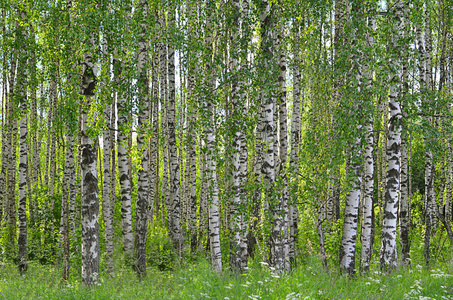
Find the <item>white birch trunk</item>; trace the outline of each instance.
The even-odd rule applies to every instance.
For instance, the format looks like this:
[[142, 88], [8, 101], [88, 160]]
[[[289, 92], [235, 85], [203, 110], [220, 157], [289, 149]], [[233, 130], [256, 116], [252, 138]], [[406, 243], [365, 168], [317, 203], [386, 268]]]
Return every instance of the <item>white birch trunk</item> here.
[[[452, 208], [453, 204], [452, 195], [453, 183], [452, 185], [453, 177], [453, 153], [452, 140], [451, 138], [447, 138], [448, 149], [446, 161], [447, 166], [446, 183], [446, 195], [445, 214], [445, 218], [447, 223], [450, 224], [452, 221]], [[449, 111], [451, 111], [451, 106], [450, 104], [448, 105]]]
[[104, 112], [104, 119], [106, 123], [103, 132], [103, 144], [104, 148], [103, 163], [104, 172], [103, 193], [103, 201], [102, 206], [104, 215], [105, 229], [105, 234], [106, 260], [108, 272], [111, 276], [114, 272], [113, 253], [114, 248], [113, 241], [114, 237], [113, 224], [113, 218], [111, 206], [113, 201], [112, 197], [111, 188], [111, 166], [110, 162], [111, 158], [111, 143], [110, 139], [111, 131], [109, 127], [110, 125], [111, 105], [107, 103]]
[[[16, 181], [17, 151], [16, 144], [17, 146], [17, 120], [13, 113], [14, 107], [14, 97], [9, 96], [7, 109], [8, 117], [7, 148], [6, 146], [8, 167], [7, 168], [7, 185], [6, 189], [7, 195], [6, 211], [7, 229], [7, 239], [10, 247], [15, 253], [16, 231], [17, 227], [16, 210], [16, 195], [15, 191]], [[9, 87], [10, 95], [13, 95], [15, 87], [16, 59], [17, 49], [14, 54], [12, 63], [11, 64], [11, 72], [9, 82]], [[16, 21], [16, 26], [18, 26], [18, 21]]]
[[[231, 97], [232, 101], [232, 120], [234, 133], [233, 148], [233, 167], [232, 171], [233, 187], [233, 199], [230, 210], [230, 228], [232, 236], [230, 251], [230, 263], [233, 270], [238, 273], [244, 272], [247, 265], [246, 226], [245, 222], [246, 201], [245, 184], [247, 177], [247, 155], [245, 135], [246, 128], [243, 121], [246, 107], [245, 104], [246, 101], [245, 86], [240, 76], [240, 61], [245, 59], [247, 51], [242, 49], [231, 54], [230, 61], [231, 70], [233, 73], [233, 77]], [[241, 14], [241, 8], [239, 1], [237, 0], [233, 2], [234, 8], [234, 18], [233, 23], [238, 25], [231, 35], [231, 43], [234, 48], [239, 48], [240, 44], [244, 37], [243, 18]], [[247, 10], [243, 10], [242, 14], [246, 14]]]
[[[148, 205], [148, 221], [153, 223], [154, 213], [154, 204], [158, 187], [158, 171], [159, 163], [158, 159], [159, 125], [158, 111], [159, 103], [159, 85], [158, 81], [159, 55], [157, 44], [155, 42], [154, 47], [154, 52], [152, 56], [153, 69], [152, 70], [152, 100], [150, 104], [152, 117], [152, 134], [150, 143], [149, 158], [149, 182]], [[158, 209], [156, 206], [156, 214]], [[156, 221], [158, 216], [156, 215]]]
[[[28, 170], [27, 157], [28, 152], [27, 147], [27, 137], [28, 133], [27, 116], [27, 96], [26, 92], [27, 80], [27, 50], [22, 49], [19, 53], [18, 66], [17, 83], [16, 85], [17, 89], [16, 93], [19, 97], [19, 105], [21, 110], [20, 127], [20, 147], [19, 170], [19, 193], [18, 214], [19, 224], [18, 247], [18, 265], [19, 271], [23, 276], [27, 269], [27, 188], [27, 174]], [[18, 30], [16, 38], [20, 44], [26, 47], [27, 39], [28, 35], [22, 24]], [[17, 10], [23, 24], [27, 22], [26, 11], [24, 10]], [[13, 147], [14, 151], [16, 147], [14, 143]]]
[[63, 279], [68, 280], [69, 276], [69, 269], [70, 265], [69, 254], [69, 235], [70, 231], [69, 212], [70, 203], [69, 205], [71, 185], [71, 179], [73, 171], [74, 165], [74, 138], [69, 127], [66, 136], [66, 153], [64, 169], [64, 174], [62, 192], [62, 223], [63, 245], [64, 266], [63, 275]]
[[295, 41], [294, 49], [293, 76], [294, 80], [293, 87], [293, 105], [291, 125], [291, 148], [289, 165], [290, 181], [290, 190], [288, 202], [289, 204], [289, 254], [290, 263], [294, 265], [295, 261], [297, 243], [298, 209], [298, 207], [296, 203], [298, 198], [298, 183], [299, 157], [300, 131], [300, 119], [301, 109], [303, 112], [303, 101], [301, 104], [301, 94], [303, 94], [303, 87], [301, 86], [300, 57], [299, 49], [300, 35], [300, 27], [299, 23], [295, 21], [294, 26], [296, 26], [294, 35]]
[[[207, 201], [209, 208], [209, 230], [211, 257], [212, 266], [217, 273], [222, 274], [222, 257], [220, 245], [220, 221], [219, 198], [219, 190], [217, 178], [217, 164], [215, 136], [214, 126], [206, 126], [205, 132], [206, 136], [207, 159], [207, 183], [208, 197]], [[213, 32], [212, 15], [214, 7], [213, 1], [209, 0], [206, 7], [209, 11], [206, 21], [205, 41], [208, 58], [206, 65], [207, 78], [205, 79], [206, 89], [206, 94], [202, 105], [205, 109], [204, 113], [210, 124], [215, 124], [215, 117], [212, 103], [216, 101], [215, 96], [215, 69], [212, 65], [213, 47]]]
[[[436, 230], [436, 215], [437, 205], [435, 195], [434, 185], [435, 167], [433, 163], [433, 154], [430, 145], [434, 143], [433, 137], [429, 137], [429, 132], [425, 136], [425, 203], [426, 207], [425, 214], [425, 221], [426, 227], [424, 241], [424, 250], [426, 265], [429, 266], [430, 262], [430, 243], [431, 235], [435, 234]], [[431, 103], [433, 102], [431, 98], [432, 85], [431, 56], [432, 47], [430, 23], [430, 16], [428, 4], [426, 2], [425, 7], [425, 51], [424, 56], [425, 62], [425, 82], [426, 86], [421, 90], [426, 108], [422, 113], [429, 115], [425, 117], [426, 126], [432, 126], [432, 121], [429, 116], [431, 111]]]
[[[198, 99], [199, 95], [195, 93], [195, 81], [196, 76], [199, 72], [199, 68], [197, 62], [200, 58], [197, 50], [190, 49], [188, 55], [189, 62], [187, 67], [188, 71], [187, 79], [188, 83], [188, 90], [186, 102], [187, 110], [186, 156], [185, 203], [188, 214], [187, 216], [191, 245], [190, 243], [191, 252], [195, 253], [197, 245], [197, 230], [196, 226], [197, 218], [196, 172], [196, 124]], [[193, 43], [199, 36], [197, 26], [196, 27], [198, 5], [192, 1], [188, 1], [187, 12], [189, 42]], [[184, 107], [181, 107], [180, 125], [184, 123]], [[182, 162], [182, 129], [180, 135], [180, 156]], [[181, 88], [181, 100], [183, 91]]]
[[[173, 46], [174, 41], [170, 41], [168, 48], [168, 74], [169, 84], [168, 107], [168, 117], [167, 121], [168, 131], [169, 160], [170, 170], [170, 197], [171, 207], [170, 207], [172, 216], [171, 219], [172, 223], [170, 228], [171, 232], [171, 237], [179, 255], [180, 254], [182, 244], [181, 225], [180, 181], [180, 171], [177, 157], [175, 123], [175, 57], [174, 44]], [[169, 22], [169, 26], [172, 30], [175, 25], [175, 15], [174, 6], [171, 7]]]
[[137, 12], [142, 21], [141, 30], [139, 34], [138, 51], [138, 61], [137, 65], [139, 76], [137, 84], [138, 84], [139, 117], [138, 122], [137, 150], [141, 158], [141, 166], [138, 172], [138, 185], [136, 211], [135, 251], [136, 265], [136, 270], [138, 277], [142, 277], [146, 276], [146, 246], [148, 215], [148, 195], [149, 191], [148, 164], [147, 137], [149, 118], [149, 82], [147, 73], [148, 61], [148, 42], [146, 37], [147, 31], [147, 26], [148, 4], [147, 0], [140, 0]]
[[395, 268], [398, 262], [396, 240], [397, 218], [398, 213], [400, 168], [401, 146], [402, 114], [400, 105], [399, 84], [402, 78], [402, 71], [400, 55], [400, 46], [404, 33], [405, 20], [403, 15], [404, 5], [404, 1], [398, 0], [394, 4], [391, 11], [391, 19], [394, 35], [391, 41], [394, 53], [392, 53], [391, 68], [393, 71], [389, 79], [389, 94], [388, 105], [389, 109], [388, 134], [388, 141], [386, 151], [387, 170], [386, 174], [385, 193], [385, 199], [383, 215], [383, 222], [380, 255], [381, 269]]
[[132, 223], [131, 200], [131, 186], [129, 173], [128, 150], [127, 152], [128, 138], [125, 130], [127, 127], [129, 122], [128, 117], [129, 113], [126, 109], [126, 92], [122, 86], [121, 88], [121, 83], [123, 80], [121, 70], [124, 67], [122, 63], [118, 58], [114, 58], [114, 63], [117, 67], [117, 72], [120, 72], [115, 77], [119, 89], [118, 94], [118, 168], [119, 174], [118, 172], [121, 190], [121, 211], [122, 223], [123, 245], [123, 250], [126, 264], [130, 264], [133, 256], [133, 242]]
[[[373, 154], [374, 148], [373, 116], [370, 114], [365, 124], [365, 142], [366, 140], [364, 155], [363, 191], [363, 210], [362, 215], [363, 215], [361, 239], [362, 246], [361, 249], [361, 253], [360, 268], [362, 273], [367, 273], [369, 270], [372, 252], [373, 242], [373, 236], [372, 232], [373, 228], [373, 210], [374, 182], [374, 165]], [[369, 65], [366, 61], [367, 57], [365, 57], [364, 70], [364, 75], [366, 82], [366, 95], [370, 98], [366, 99], [371, 102], [372, 93], [371, 91], [373, 83], [373, 73]], [[375, 29], [375, 22], [374, 18], [370, 18], [368, 26], [368, 32], [366, 36], [367, 47], [370, 51], [374, 44], [373, 33]]]
[[274, 217], [275, 226], [274, 229], [275, 235], [281, 240], [280, 243], [279, 256], [281, 256], [281, 262], [278, 266], [279, 271], [283, 273], [289, 272], [290, 262], [289, 263], [288, 220], [288, 206], [287, 175], [288, 177], [287, 166], [288, 146], [287, 133], [286, 80], [286, 69], [287, 69], [285, 36], [285, 29], [283, 25], [279, 25], [283, 28], [278, 28], [275, 43], [276, 41], [276, 49], [279, 54], [279, 59], [278, 64], [279, 68], [278, 83], [279, 126], [279, 143], [280, 141], [279, 161], [280, 165], [275, 169], [279, 174], [278, 178], [280, 179], [279, 188], [281, 189], [281, 193], [278, 205], [279, 212]]
[[357, 228], [358, 214], [360, 194], [360, 190], [362, 178], [361, 171], [361, 147], [359, 138], [355, 138], [350, 152], [352, 156], [349, 166], [349, 172], [351, 172], [353, 178], [350, 184], [350, 188], [346, 196], [345, 203], [345, 207], [343, 231], [342, 239], [340, 249], [340, 270], [347, 273], [350, 276], [354, 276], [356, 271], [355, 266], [355, 256], [356, 246]]
[[[82, 221], [82, 282], [84, 286], [92, 286], [96, 284], [99, 278], [100, 272], [100, 251], [99, 228], [99, 203], [98, 188], [97, 165], [97, 143], [92, 138], [88, 136], [87, 129], [94, 121], [88, 120], [88, 110], [91, 104], [91, 98], [94, 94], [96, 82], [96, 67], [92, 59], [90, 52], [86, 52], [83, 57], [82, 80], [80, 87], [80, 94], [84, 95], [85, 101], [82, 111], [81, 146], [82, 159], [81, 163], [82, 173]], [[93, 37], [91, 43], [94, 44]]]

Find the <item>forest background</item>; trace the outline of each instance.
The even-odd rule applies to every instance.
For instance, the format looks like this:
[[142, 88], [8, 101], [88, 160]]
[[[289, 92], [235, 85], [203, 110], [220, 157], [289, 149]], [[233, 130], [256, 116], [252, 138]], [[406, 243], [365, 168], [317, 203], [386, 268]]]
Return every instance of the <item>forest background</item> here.
[[[50, 265], [69, 286], [70, 274], [77, 274], [83, 287], [92, 287], [133, 270], [141, 278], [184, 273], [186, 264], [197, 269], [208, 259], [217, 280], [225, 275], [241, 282], [241, 276], [270, 274], [277, 278], [293, 278], [291, 274], [305, 274], [312, 264], [321, 266], [319, 272], [326, 276], [368, 277], [371, 271], [386, 275], [405, 272], [410, 290], [416, 285], [411, 273], [414, 264], [435, 272], [441, 280], [452, 276], [452, 172], [453, 4], [451, 0], [337, 1], [236, 0], [174, 1], [52, 1], [2, 0], [1, 5], [1, 82], [0, 263], [8, 272], [14, 264], [24, 277], [31, 265], [46, 271]], [[437, 282], [440, 290], [448, 294], [452, 286]]]

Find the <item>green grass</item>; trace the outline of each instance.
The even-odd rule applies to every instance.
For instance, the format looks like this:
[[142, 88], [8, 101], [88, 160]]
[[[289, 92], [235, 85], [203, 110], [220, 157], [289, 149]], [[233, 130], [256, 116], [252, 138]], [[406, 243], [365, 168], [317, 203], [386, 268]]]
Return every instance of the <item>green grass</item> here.
[[212, 271], [207, 260], [201, 259], [195, 262], [182, 264], [174, 271], [161, 272], [156, 269], [149, 268], [147, 278], [138, 280], [134, 272], [127, 268], [117, 269], [116, 276], [110, 279], [103, 273], [98, 286], [87, 290], [80, 284], [80, 270], [73, 269], [68, 283], [61, 280], [61, 270], [51, 266], [44, 266], [31, 261], [27, 276], [20, 276], [15, 266], [11, 264], [0, 265], [0, 291], [7, 300], [18, 299], [232, 299], [391, 299], [453, 299], [453, 265], [447, 265], [429, 271], [417, 264], [410, 269], [399, 269], [390, 274], [379, 273], [377, 262], [373, 266], [369, 274], [351, 279], [341, 275], [336, 271], [326, 272], [320, 265], [319, 260], [315, 257], [311, 257], [287, 276], [278, 276], [264, 264], [257, 261], [251, 262], [248, 273], [240, 276], [233, 276], [227, 272], [220, 276]]

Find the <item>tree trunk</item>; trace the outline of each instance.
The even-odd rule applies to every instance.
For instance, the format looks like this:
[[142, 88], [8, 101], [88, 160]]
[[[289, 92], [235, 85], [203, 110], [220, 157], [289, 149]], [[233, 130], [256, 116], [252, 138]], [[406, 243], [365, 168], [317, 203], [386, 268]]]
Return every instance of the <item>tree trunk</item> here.
[[[159, 86], [158, 79], [159, 57], [158, 44], [154, 43], [154, 52], [152, 56], [153, 69], [152, 70], [152, 100], [150, 104], [152, 117], [152, 134], [150, 142], [149, 159], [149, 182], [148, 205], [148, 221], [153, 223], [154, 213], [154, 203], [158, 185], [158, 173], [159, 163], [158, 159], [159, 125], [158, 111], [159, 103]], [[156, 212], [159, 210], [156, 206]], [[165, 77], [160, 80], [164, 81]], [[156, 213], [156, 220], [158, 219]], [[163, 73], [164, 69], [160, 72]]]
[[146, 0], [140, 0], [138, 12], [139, 16], [142, 20], [141, 29], [142, 30], [139, 34], [138, 71], [139, 75], [138, 82], [138, 100], [139, 112], [137, 142], [137, 151], [141, 157], [141, 167], [138, 172], [138, 185], [136, 211], [136, 226], [135, 239], [136, 261], [136, 270], [138, 277], [142, 277], [146, 276], [146, 246], [148, 215], [148, 195], [149, 191], [148, 164], [148, 152], [146, 148], [147, 131], [149, 120], [149, 81], [147, 73], [148, 63], [148, 42], [146, 38], [147, 30], [147, 23], [146, 19], [148, 14], [148, 5]]
[[[246, 95], [244, 91], [246, 86], [243, 81], [240, 75], [240, 68], [241, 60], [245, 60], [246, 50], [231, 52], [230, 64], [233, 74], [233, 78], [231, 95], [232, 103], [232, 123], [234, 135], [233, 146], [232, 176], [233, 182], [233, 199], [230, 210], [230, 231], [232, 235], [230, 250], [230, 264], [234, 272], [239, 273], [244, 273], [247, 266], [247, 254], [245, 218], [246, 206], [246, 200], [245, 185], [247, 177], [247, 156], [245, 135], [246, 131], [246, 125], [243, 120], [246, 112]], [[240, 2], [237, 0], [233, 2], [233, 22], [236, 26], [231, 37], [231, 44], [233, 48], [240, 49], [240, 45], [244, 37], [243, 29], [245, 16], [242, 16], [240, 10]]]
[[69, 234], [70, 230], [69, 217], [69, 198], [71, 181], [71, 177], [73, 172], [74, 160], [74, 139], [71, 128], [68, 128], [68, 132], [66, 135], [66, 153], [64, 169], [64, 174], [62, 192], [62, 214], [61, 218], [62, 222], [63, 248], [63, 259], [64, 263], [63, 272], [63, 279], [68, 281], [69, 277], [70, 264], [69, 255], [70, 257], [69, 248]]
[[87, 130], [92, 123], [88, 119], [88, 110], [91, 104], [91, 98], [94, 94], [96, 82], [95, 65], [91, 53], [88, 52], [84, 54], [83, 61], [82, 80], [80, 94], [84, 95], [85, 101], [82, 111], [81, 146], [81, 151], [82, 159], [81, 163], [82, 173], [82, 266], [82, 282], [84, 286], [91, 286], [96, 284], [98, 280], [100, 272], [100, 252], [99, 229], [99, 205], [98, 192], [97, 161], [97, 143], [88, 134]]
[[[177, 157], [175, 123], [175, 72], [174, 41], [170, 41], [168, 48], [168, 72], [169, 84], [168, 107], [168, 136], [169, 154], [170, 176], [170, 196], [172, 220], [172, 224], [170, 228], [171, 232], [171, 237], [179, 255], [181, 254], [182, 239], [181, 232], [181, 218], [180, 195], [180, 171]], [[169, 25], [171, 31], [175, 25], [175, 13], [173, 5], [170, 10]]]
[[108, 273], [112, 276], [114, 271], [113, 256], [114, 247], [113, 242], [114, 237], [113, 224], [113, 217], [111, 208], [113, 200], [111, 190], [111, 166], [110, 162], [111, 154], [111, 131], [109, 127], [110, 126], [111, 104], [106, 103], [104, 111], [104, 119], [106, 123], [103, 132], [103, 140], [104, 152], [103, 161], [104, 165], [103, 167], [104, 171], [103, 194], [103, 205], [102, 205], [104, 217], [105, 233], [106, 261]]
[[112, 221], [112, 227], [114, 227], [115, 213], [116, 189], [116, 184], [117, 182], [116, 177], [117, 173], [116, 162], [116, 149], [117, 141], [116, 143], [117, 131], [117, 109], [116, 100], [117, 94], [115, 91], [113, 94], [111, 114], [112, 116], [110, 122], [110, 137], [111, 161], [111, 201], [110, 205]]
[[[274, 180], [281, 191], [278, 195], [278, 202], [273, 212], [273, 230], [271, 240], [271, 246], [275, 255], [275, 266], [278, 271], [282, 273], [289, 272], [289, 259], [288, 254], [289, 250], [288, 237], [288, 206], [287, 183], [287, 151], [288, 147], [287, 134], [286, 80], [286, 71], [287, 67], [286, 56], [286, 46], [284, 43], [285, 37], [283, 28], [278, 27], [274, 41], [275, 45], [275, 50], [278, 55], [278, 96], [276, 105], [278, 105], [279, 135], [279, 142], [280, 146], [279, 151], [278, 164], [275, 164], [277, 159], [274, 160], [275, 172], [278, 176]], [[277, 117], [274, 112], [275, 123], [277, 121]], [[277, 148], [277, 142], [274, 146], [274, 152]], [[277, 134], [275, 134], [274, 141], [277, 141]]]
[[[425, 203], [426, 207], [425, 214], [425, 221], [426, 227], [424, 241], [424, 252], [426, 265], [429, 266], [430, 262], [430, 243], [431, 235], [435, 234], [436, 228], [436, 203], [434, 186], [435, 166], [433, 163], [433, 154], [430, 147], [434, 142], [434, 137], [429, 137], [430, 133], [425, 133]], [[424, 113], [429, 116], [431, 113], [431, 101], [432, 82], [431, 59], [431, 52], [432, 48], [430, 22], [430, 16], [428, 4], [426, 4], [425, 11], [425, 54], [424, 52], [425, 73], [424, 77], [426, 85], [422, 88], [422, 84], [420, 84], [422, 94], [425, 98], [424, 103], [426, 106]], [[426, 126], [428, 127], [432, 126], [432, 121], [429, 117], [425, 117]]]
[[303, 96], [303, 88], [301, 80], [301, 75], [300, 66], [301, 62], [299, 45], [300, 41], [300, 24], [295, 19], [294, 23], [295, 28], [294, 39], [295, 37], [294, 47], [295, 45], [294, 56], [293, 76], [294, 80], [293, 87], [293, 107], [291, 125], [291, 147], [289, 167], [290, 181], [289, 206], [289, 256], [290, 262], [293, 266], [295, 262], [297, 243], [298, 207], [297, 203], [298, 199], [298, 172], [300, 163], [299, 158], [300, 130], [300, 114], [303, 113], [303, 98], [301, 104], [301, 94]]
[[[207, 153], [207, 183], [209, 214], [209, 230], [211, 257], [212, 266], [217, 273], [222, 274], [222, 257], [220, 245], [220, 222], [219, 199], [219, 190], [217, 178], [217, 159], [216, 154], [217, 152], [215, 138], [215, 132], [213, 126], [206, 126], [205, 133]], [[206, 20], [205, 42], [208, 59], [206, 65], [207, 76], [205, 80], [206, 88], [206, 93], [203, 104], [204, 114], [210, 124], [215, 124], [215, 117], [213, 104], [216, 100], [215, 95], [215, 69], [212, 65], [212, 59], [215, 54], [213, 51], [213, 33], [214, 27], [212, 23], [212, 15], [214, 12], [214, 4], [212, 0], [208, 0], [206, 8], [208, 12]]]
[[[400, 236], [402, 260], [403, 264], [410, 266], [410, 242], [409, 238], [410, 226], [410, 213], [411, 207], [408, 182], [408, 158], [407, 139], [408, 141], [407, 132], [407, 126], [403, 126], [401, 141], [401, 152], [400, 195], [401, 199], [399, 216], [400, 226]], [[403, 79], [401, 83], [402, 93], [402, 97], [406, 97], [407, 89], [408, 76], [407, 71], [407, 51], [404, 51]], [[402, 107], [403, 116], [406, 117], [404, 107]]]
[[405, 20], [403, 15], [404, 3], [402, 0], [397, 0], [394, 4], [390, 15], [394, 34], [391, 41], [393, 49], [391, 65], [392, 72], [389, 79], [389, 95], [388, 104], [389, 110], [388, 141], [386, 150], [387, 166], [385, 192], [385, 199], [383, 217], [382, 238], [381, 243], [380, 256], [381, 268], [385, 270], [395, 268], [398, 262], [397, 256], [396, 239], [397, 217], [399, 197], [398, 198], [400, 167], [402, 118], [400, 104], [400, 98], [398, 85], [401, 81], [401, 70], [400, 47], [401, 41], [404, 37], [404, 32]]
[[[26, 92], [27, 88], [27, 62], [28, 54], [26, 48], [28, 44], [28, 35], [24, 25], [19, 25], [16, 37], [18, 44], [22, 46], [18, 60], [17, 89], [15, 93], [19, 98], [19, 106], [21, 110], [20, 116], [20, 147], [19, 170], [19, 191], [18, 214], [19, 224], [18, 247], [18, 266], [20, 274], [24, 275], [27, 269], [27, 184], [28, 178], [27, 174], [28, 170], [27, 155], [28, 154], [27, 145], [28, 126], [27, 117], [27, 96]], [[18, 14], [20, 17], [22, 24], [26, 24], [27, 22], [26, 10], [17, 10]], [[17, 145], [13, 145], [14, 151]]]
[[[363, 188], [362, 197], [363, 195], [363, 218], [361, 238], [361, 242], [362, 246], [361, 251], [361, 263], [360, 268], [362, 273], [368, 273], [371, 259], [373, 243], [373, 236], [372, 232], [374, 220], [373, 219], [374, 174], [374, 162], [373, 155], [374, 147], [373, 116], [374, 115], [370, 114], [367, 117], [368, 119], [365, 124], [365, 138], [366, 142], [365, 146], [364, 159]], [[372, 96], [373, 74], [368, 63], [366, 63], [368, 57], [364, 57], [364, 75], [366, 82], [366, 92], [369, 102], [371, 102]], [[373, 33], [375, 29], [375, 22], [374, 18], [370, 18], [368, 26], [369, 31], [366, 36], [367, 48], [372, 48], [374, 44]]]
[[118, 94], [118, 167], [121, 192], [121, 211], [122, 223], [123, 245], [123, 250], [126, 264], [132, 264], [133, 250], [132, 216], [131, 207], [131, 187], [128, 155], [128, 136], [125, 130], [128, 126], [129, 122], [128, 117], [130, 113], [126, 110], [127, 100], [126, 91], [120, 86], [122, 81], [122, 73], [123, 63], [116, 58], [114, 58], [114, 64], [118, 73], [115, 77], [119, 89]]

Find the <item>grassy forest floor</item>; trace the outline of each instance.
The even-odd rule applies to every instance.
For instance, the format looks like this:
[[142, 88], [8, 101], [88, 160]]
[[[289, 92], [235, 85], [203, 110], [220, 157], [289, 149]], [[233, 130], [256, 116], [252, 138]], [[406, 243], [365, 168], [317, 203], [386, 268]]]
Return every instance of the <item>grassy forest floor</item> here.
[[351, 278], [339, 274], [337, 270], [325, 271], [317, 257], [309, 256], [287, 276], [277, 276], [267, 265], [256, 260], [250, 263], [250, 268], [247, 274], [236, 276], [226, 273], [220, 276], [212, 271], [207, 260], [199, 258], [175, 267], [173, 271], [160, 271], [156, 268], [148, 268], [148, 276], [140, 281], [130, 268], [117, 269], [115, 277], [109, 278], [106, 274], [102, 274], [98, 286], [88, 289], [83, 287], [80, 280], [80, 269], [73, 265], [71, 276], [67, 282], [61, 280], [61, 267], [41, 265], [37, 262], [31, 262], [26, 276], [20, 276], [15, 265], [8, 263], [0, 264], [0, 299], [12, 300], [21, 299], [232, 299], [391, 299], [453, 299], [453, 262], [429, 270], [419, 264], [412, 263], [412, 268], [401, 268], [389, 274], [380, 273], [378, 262], [374, 263], [368, 275]]

